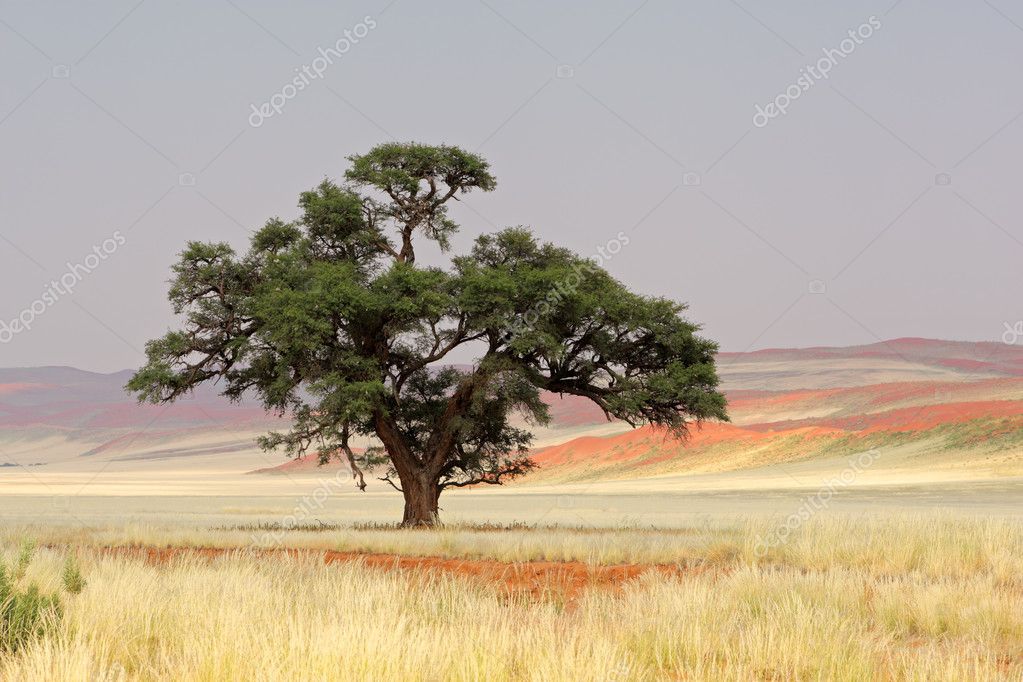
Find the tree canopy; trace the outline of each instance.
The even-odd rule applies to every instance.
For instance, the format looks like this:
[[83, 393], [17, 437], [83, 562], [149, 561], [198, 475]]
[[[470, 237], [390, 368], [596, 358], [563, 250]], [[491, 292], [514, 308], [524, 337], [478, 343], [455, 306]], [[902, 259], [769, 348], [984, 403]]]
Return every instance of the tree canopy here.
[[[436, 524], [439, 494], [447, 487], [499, 483], [533, 469], [526, 426], [550, 421], [542, 391], [586, 397], [613, 419], [662, 426], [683, 437], [692, 421], [727, 418], [714, 363], [716, 344], [697, 335], [699, 327], [684, 318], [685, 304], [634, 294], [590, 259], [538, 240], [528, 229], [517, 227], [479, 236], [468, 253], [452, 257], [447, 267], [429, 267], [416, 263], [415, 240], [431, 239], [447, 254], [457, 226], [447, 213], [451, 201], [472, 190], [492, 191], [497, 185], [485, 159], [452, 146], [387, 143], [352, 157], [343, 184], [327, 180], [299, 197], [300, 216], [292, 222], [273, 217], [253, 235], [248, 251], [239, 255], [228, 243], [188, 243], [174, 268], [169, 297], [184, 325], [147, 344], [147, 362], [126, 385], [142, 402], [171, 402], [204, 382], [219, 380], [227, 397], [258, 396], [266, 409], [291, 418], [291, 430], [267, 434], [260, 443], [295, 456], [315, 450], [323, 462], [334, 456], [346, 459], [361, 489], [368, 469], [385, 472], [380, 478], [405, 494], [404, 524]], [[463, 346], [476, 354], [471, 366], [452, 365], [448, 356]], [[369, 436], [379, 445], [357, 455], [350, 444], [353, 438]]]

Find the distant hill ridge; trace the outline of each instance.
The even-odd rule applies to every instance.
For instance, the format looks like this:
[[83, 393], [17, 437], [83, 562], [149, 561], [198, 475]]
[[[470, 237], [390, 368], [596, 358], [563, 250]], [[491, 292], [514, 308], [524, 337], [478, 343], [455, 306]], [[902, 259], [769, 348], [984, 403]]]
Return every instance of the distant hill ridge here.
[[[717, 357], [723, 387], [729, 398], [733, 426], [712, 428], [693, 438], [700, 448], [738, 447], [739, 442], [765, 449], [780, 436], [819, 444], [830, 452], [844, 439], [866, 442], [865, 435], [879, 442], [885, 434], [931, 431], [952, 425], [1000, 419], [998, 431], [1011, 431], [1023, 403], [1023, 347], [998, 343], [904, 338], [850, 347], [774, 348], [742, 353], [724, 352]], [[206, 386], [172, 405], [138, 405], [122, 388], [133, 372], [96, 373], [70, 367], [0, 368], [0, 453], [17, 462], [42, 463], [107, 460], [120, 462], [179, 463], [185, 457], [252, 462], [246, 469], [277, 469], [278, 455], [257, 455], [255, 435], [285, 425], [254, 401], [232, 404], [217, 393], [218, 386]], [[581, 397], [546, 395], [554, 423], [539, 442], [565, 443], [579, 436], [627, 428], [608, 423], [599, 408]], [[552, 459], [543, 478], [568, 463], [548, 447], [543, 457]], [[622, 445], [631, 438], [623, 433], [624, 441], [588, 440], [586, 448]], [[316, 470], [309, 460], [288, 464], [283, 471]], [[655, 457], [658, 467], [671, 466], [672, 457], [659, 445], [665, 464]], [[647, 446], [636, 444], [626, 449], [644, 453]], [[812, 456], [813, 447], [799, 447], [799, 451]], [[633, 432], [643, 442], [654, 442]]]

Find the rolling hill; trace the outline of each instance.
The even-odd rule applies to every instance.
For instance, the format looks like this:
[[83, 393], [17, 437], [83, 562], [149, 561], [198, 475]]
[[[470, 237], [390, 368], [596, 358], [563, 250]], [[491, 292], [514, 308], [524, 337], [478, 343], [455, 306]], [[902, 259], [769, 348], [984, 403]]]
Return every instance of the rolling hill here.
[[[730, 472], [803, 462], [833, 462], [866, 449], [886, 452], [877, 468], [969, 476], [1023, 475], [1023, 348], [997, 343], [969, 343], [909, 338], [846, 348], [772, 349], [719, 355], [719, 370], [730, 405], [731, 424], [705, 424], [685, 442], [651, 428], [631, 429], [623, 423], [607, 423], [599, 409], [580, 397], [548, 395], [555, 423], [536, 433], [536, 457], [543, 467], [525, 480], [526, 484]], [[172, 406], [138, 406], [121, 389], [131, 373], [95, 374], [64, 366], [0, 370], [0, 466], [0, 481], [31, 469], [33, 476], [103, 470], [159, 476], [239, 474], [254, 471], [300, 475], [323, 475], [311, 460], [297, 463], [258, 450], [253, 439], [265, 430], [287, 426], [284, 420], [268, 415], [255, 403], [229, 404], [209, 387]]]

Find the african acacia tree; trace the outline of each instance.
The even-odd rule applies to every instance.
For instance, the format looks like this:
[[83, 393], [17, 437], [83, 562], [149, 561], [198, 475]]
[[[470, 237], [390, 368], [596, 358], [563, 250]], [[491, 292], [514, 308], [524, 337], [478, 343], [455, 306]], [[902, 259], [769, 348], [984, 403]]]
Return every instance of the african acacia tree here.
[[[253, 236], [248, 252], [240, 256], [226, 243], [189, 243], [176, 264], [169, 297], [185, 326], [147, 344], [148, 361], [126, 385], [141, 401], [170, 402], [204, 382], [218, 380], [231, 400], [257, 395], [267, 410], [291, 417], [291, 430], [262, 437], [261, 446], [298, 456], [313, 448], [322, 460], [346, 458], [361, 489], [365, 489], [364, 469], [372, 467], [405, 496], [404, 525], [435, 525], [439, 495], [445, 488], [500, 483], [535, 467], [527, 452], [531, 434], [510, 417], [520, 413], [527, 423], [547, 423], [548, 413], [541, 391], [588, 397], [610, 418], [659, 425], [684, 436], [690, 423], [708, 418], [727, 419], [714, 364], [715, 344], [696, 335], [698, 327], [682, 318], [685, 305], [632, 293], [592, 261], [559, 247], [538, 243], [527, 229], [515, 228], [479, 237], [468, 254], [452, 258], [448, 268], [426, 267], [416, 263], [415, 238], [433, 239], [445, 253], [456, 225], [448, 215], [448, 202], [472, 190], [492, 191], [496, 184], [484, 159], [454, 147], [388, 143], [353, 157], [343, 185], [327, 181], [300, 196], [301, 217], [290, 223], [274, 217]], [[448, 355], [463, 347], [477, 357], [470, 367], [452, 365]], [[348, 443], [357, 435], [380, 444], [357, 456]]]

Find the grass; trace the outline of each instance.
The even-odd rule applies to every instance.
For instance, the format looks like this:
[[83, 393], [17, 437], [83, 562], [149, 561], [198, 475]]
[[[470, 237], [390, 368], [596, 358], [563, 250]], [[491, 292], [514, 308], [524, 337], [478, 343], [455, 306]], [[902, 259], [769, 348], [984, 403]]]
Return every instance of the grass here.
[[[59, 596], [55, 593], [50, 594], [42, 592], [35, 581], [27, 581], [26, 577], [35, 551], [34, 543], [22, 541], [15, 558], [9, 568], [6, 562], [0, 560], [0, 652], [11, 654], [17, 652], [56, 627], [62, 615], [62, 608]], [[77, 566], [70, 558], [66, 566]], [[64, 587], [69, 590], [69, 583], [65, 577]]]
[[723, 555], [739, 566], [789, 566], [819, 570], [852, 566], [879, 575], [915, 572], [932, 577], [960, 577], [986, 572], [1006, 580], [1023, 580], [1023, 523], [1015, 519], [975, 519], [929, 515], [903, 515], [895, 517], [815, 517], [796, 529], [786, 542], [760, 554], [757, 542], [777, 531], [784, 519], [755, 519], [732, 525], [710, 524], [671, 529], [621, 527], [609, 529], [514, 526], [499, 530], [493, 526], [447, 526], [436, 530], [400, 529], [377, 526], [289, 530], [276, 525], [246, 526], [235, 529], [194, 529], [140, 525], [86, 529], [79, 527], [28, 526], [0, 528], [0, 542], [17, 543], [23, 537], [35, 537], [40, 544], [84, 546], [222, 547], [243, 549], [270, 546], [507, 561], [575, 561], [603, 565], [628, 563], [697, 565]]
[[[356, 563], [325, 565], [315, 556], [258, 555], [244, 552], [208, 559], [187, 555], [160, 565], [88, 550], [118, 536], [113, 530], [76, 538], [81, 593], [68, 600], [63, 620], [41, 638], [0, 659], [0, 680], [217, 680], [232, 679], [457, 680], [1023, 680], [1023, 527], [1011, 521], [907, 518], [848, 521], [810, 519], [784, 544], [761, 556], [752, 550], [758, 536], [771, 529], [762, 521], [729, 528], [680, 529], [676, 531], [458, 528], [436, 532], [377, 529], [294, 533], [285, 544], [352, 543], [380, 551], [503, 558], [588, 558], [600, 562], [653, 560], [690, 566], [680, 577], [651, 572], [616, 589], [592, 588], [570, 601], [549, 593], [532, 598], [454, 575], [379, 570]], [[43, 547], [27, 571], [43, 590], [56, 591], [68, 575], [68, 549]], [[194, 539], [208, 545], [246, 531], [196, 531]], [[158, 533], [148, 528], [150, 542], [171, 538]], [[9, 556], [17, 545], [6, 539]]]

